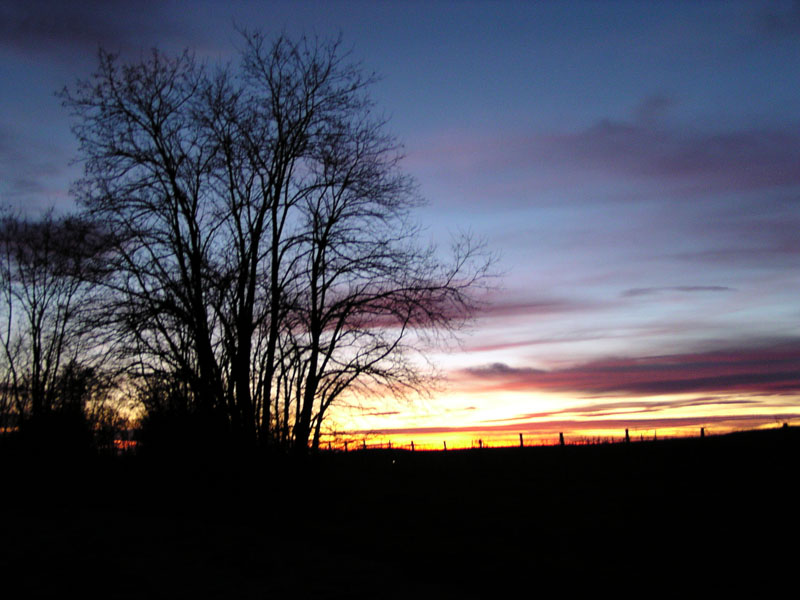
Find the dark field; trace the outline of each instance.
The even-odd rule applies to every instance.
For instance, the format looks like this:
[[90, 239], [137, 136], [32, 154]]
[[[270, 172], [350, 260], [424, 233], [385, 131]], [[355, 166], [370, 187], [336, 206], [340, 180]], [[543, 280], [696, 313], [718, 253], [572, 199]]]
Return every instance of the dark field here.
[[5, 590], [19, 581], [29, 596], [133, 598], [305, 598], [409, 598], [530, 597], [612, 587], [618, 594], [642, 596], [670, 589], [721, 590], [756, 585], [764, 591], [787, 583], [793, 587], [798, 567], [797, 465], [800, 431], [794, 428], [706, 438], [582, 447], [520, 448], [439, 452], [374, 451], [327, 454], [301, 462], [274, 459], [246, 462], [225, 458], [208, 464], [142, 457], [106, 459], [61, 456], [47, 461], [24, 459], [5, 448], [3, 454], [1, 573]]

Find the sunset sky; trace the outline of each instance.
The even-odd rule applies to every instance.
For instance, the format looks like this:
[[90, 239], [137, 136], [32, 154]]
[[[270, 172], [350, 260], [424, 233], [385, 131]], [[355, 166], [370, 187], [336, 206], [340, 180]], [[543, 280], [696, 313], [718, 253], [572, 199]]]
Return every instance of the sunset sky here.
[[235, 59], [238, 24], [273, 34], [335, 36], [340, 33], [353, 58], [383, 77], [371, 92], [407, 151], [404, 165], [429, 203], [418, 215], [429, 237], [446, 247], [450, 233], [472, 230], [500, 255], [498, 288], [459, 345], [433, 355], [448, 382], [429, 398], [411, 402], [371, 401], [360, 416], [339, 414], [339, 426], [360, 440], [459, 445], [513, 442], [521, 432], [530, 439], [619, 435], [628, 427], [635, 438], [706, 430], [715, 432], [800, 421], [800, 3], [764, 2], [173, 2], [0, 0], [0, 200], [35, 214], [50, 205], [70, 209], [69, 182], [79, 175], [69, 118], [53, 93], [94, 71], [98, 45], [134, 60], [153, 45], [172, 52], [188, 47], [210, 61]]

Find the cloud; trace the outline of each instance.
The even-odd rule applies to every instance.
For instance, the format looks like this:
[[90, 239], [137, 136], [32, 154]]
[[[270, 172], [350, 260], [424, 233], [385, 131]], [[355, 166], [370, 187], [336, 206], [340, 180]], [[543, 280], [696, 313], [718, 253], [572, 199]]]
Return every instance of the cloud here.
[[[612, 303], [579, 299], [533, 297], [529, 298], [489, 300], [479, 308], [475, 316], [485, 322], [507, 326], [509, 322], [524, 321], [526, 328], [530, 327], [530, 320], [598, 310], [613, 307]], [[465, 341], [464, 350], [468, 352], [486, 351], [515, 348], [533, 345], [602, 339], [607, 332], [580, 333], [560, 336], [556, 338], [544, 336], [511, 340], [504, 334], [502, 338], [493, 339], [493, 336], [484, 332], [479, 341], [473, 340]]]
[[632, 418], [581, 420], [564, 419], [560, 420], [517, 422], [494, 425], [480, 425], [391, 428], [376, 430], [361, 430], [351, 431], [350, 435], [378, 434], [404, 436], [440, 434], [474, 434], [479, 435], [528, 433], [535, 435], [564, 433], [584, 436], [586, 431], [615, 430], [619, 432], [628, 429], [632, 432], [651, 432], [659, 429], [714, 427], [729, 429], [734, 428], [755, 428], [766, 425], [797, 420], [800, 416], [800, 412], [790, 411], [780, 414], [759, 415], [747, 414], [725, 415], [713, 415], [693, 417]]
[[549, 315], [580, 311], [595, 307], [597, 303], [588, 303], [583, 301], [557, 298], [531, 298], [533, 299], [510, 300], [502, 300], [492, 301], [481, 307], [478, 317], [503, 317]]
[[52, 144], [42, 144], [28, 136], [16, 133], [0, 125], [0, 190], [3, 200], [25, 209], [42, 208], [56, 200], [65, 203], [69, 201], [65, 182], [71, 172], [65, 152]]
[[155, 41], [163, 37], [180, 35], [179, 28], [169, 14], [169, 4], [153, 0], [142, 0], [135, 2], [119, 0], [92, 0], [77, 2], [65, 2], [57, 0], [30, 0], [23, 2], [4, 0], [0, 5], [0, 45], [17, 49], [27, 53], [34, 52], [65, 56], [65, 49], [93, 52], [100, 46], [115, 50], [140, 49], [142, 38]]
[[645, 98], [636, 109], [635, 113], [638, 121], [646, 124], [655, 122], [661, 120], [666, 114], [676, 103], [670, 96], [663, 94], [657, 94]]
[[708, 322], [700, 317], [692, 319], [678, 320], [652, 321], [645, 323], [628, 323], [622, 327], [612, 326], [600, 315], [594, 315], [588, 318], [581, 317], [580, 322], [572, 322], [565, 320], [559, 322], [562, 326], [559, 331], [530, 337], [521, 338], [516, 334], [532, 329], [531, 322], [516, 328], [511, 336], [509, 328], [514, 325], [505, 325], [500, 332], [484, 332], [479, 340], [465, 340], [464, 352], [480, 352], [512, 349], [555, 344], [569, 344], [589, 342], [630, 339], [634, 342], [654, 337], [671, 336], [681, 333], [694, 334]]
[[719, 350], [701, 353], [598, 360], [563, 369], [548, 371], [526, 368], [515, 368], [498, 364], [461, 370], [450, 378], [453, 382], [460, 380], [459, 386], [466, 390], [486, 392], [495, 391], [536, 391], [567, 392], [600, 396], [614, 394], [642, 396], [707, 392], [741, 392], [767, 394], [800, 393], [800, 340], [768, 347], [763, 346], [730, 350]]
[[657, 194], [692, 196], [735, 191], [753, 192], [800, 185], [800, 127], [788, 122], [785, 127], [766, 127], [701, 129], [694, 125], [679, 125], [664, 117], [675, 103], [667, 94], [643, 98], [628, 119], [602, 118], [583, 129], [521, 132], [517, 130], [500, 135], [477, 135], [470, 132], [443, 133], [409, 156], [410, 164], [423, 171], [436, 169], [437, 177], [444, 173], [455, 181], [473, 182], [464, 195], [483, 202], [485, 197], [527, 199], [535, 192], [550, 188], [562, 196], [573, 187], [583, 188], [591, 182], [600, 190], [610, 186], [618, 196], [624, 195], [619, 184], [656, 183], [659, 187]]
[[759, 14], [756, 21], [757, 30], [765, 37], [771, 39], [778, 39], [796, 37], [800, 36], [800, 1], [795, 0], [790, 6], [779, 6], [775, 3]]
[[545, 140], [532, 140], [534, 146], [541, 145], [548, 149], [552, 159], [566, 165], [571, 163], [575, 168], [669, 183], [689, 192], [698, 192], [767, 189], [775, 187], [800, 184], [800, 135], [792, 130], [755, 129], [713, 132], [686, 132], [665, 127], [655, 122], [632, 122], [603, 120], [587, 130], [573, 134], [556, 134]]
[[542, 374], [546, 372], [541, 370], [528, 368], [519, 369], [511, 367], [503, 363], [494, 363], [489, 365], [467, 369], [470, 374], [480, 377], [513, 376], [520, 374], [528, 375], [533, 374]]
[[770, 244], [767, 240], [762, 247], [753, 248], [749, 247], [743, 248], [730, 246], [707, 250], [674, 253], [672, 257], [679, 260], [689, 261], [695, 263], [699, 261], [720, 265], [748, 265], [754, 267], [766, 267], [784, 264], [788, 267], [794, 267], [797, 263], [797, 258], [800, 253], [800, 236], [794, 234], [790, 237], [781, 235], [778, 231], [769, 232], [776, 238]]
[[695, 292], [726, 292], [737, 291], [733, 288], [722, 286], [672, 286], [668, 287], [631, 288], [623, 292], [622, 296], [627, 297], [633, 297], [656, 294], [663, 292], [671, 292], [669, 291], [690, 293]]
[[523, 414], [510, 418], [487, 420], [486, 423], [516, 421], [528, 421], [534, 419], [550, 418], [562, 415], [572, 415], [576, 417], [588, 417], [592, 418], [625, 415], [630, 417], [647, 413], [686, 408], [699, 407], [752, 405], [765, 406], [764, 401], [749, 399], [708, 396], [685, 399], [654, 401], [645, 399], [639, 400], [615, 402], [602, 402], [589, 404], [563, 409]]

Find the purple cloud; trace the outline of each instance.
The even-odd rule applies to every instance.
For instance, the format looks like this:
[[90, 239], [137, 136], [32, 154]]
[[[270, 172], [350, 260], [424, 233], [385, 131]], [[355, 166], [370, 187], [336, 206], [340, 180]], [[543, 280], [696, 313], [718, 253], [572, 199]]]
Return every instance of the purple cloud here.
[[444, 173], [455, 180], [470, 179], [475, 197], [483, 201], [488, 194], [495, 198], [528, 196], [545, 188], [564, 192], [574, 185], [588, 182], [613, 184], [617, 195], [622, 194], [619, 183], [654, 182], [660, 186], [659, 193], [691, 195], [739, 191], [757, 191], [800, 185], [800, 129], [796, 125], [779, 128], [700, 129], [690, 126], [680, 126], [666, 120], [664, 116], [674, 102], [668, 95], [646, 97], [634, 110], [632, 118], [625, 120], [606, 118], [583, 130], [519, 133], [515, 132], [502, 136], [477, 136], [466, 132], [441, 135], [408, 157], [408, 164], [424, 172], [436, 168], [437, 175]]
[[547, 371], [529, 368], [515, 368], [500, 362], [488, 365], [466, 369], [471, 374], [480, 377], [515, 376], [522, 374], [527, 375], [543, 374]]
[[503, 317], [549, 315], [567, 313], [596, 308], [599, 304], [589, 302], [559, 298], [529, 298], [531, 299], [508, 300], [496, 300], [489, 299], [488, 303], [480, 309], [480, 317]]
[[635, 396], [706, 392], [733, 392], [767, 394], [800, 393], [800, 341], [774, 345], [686, 354], [598, 360], [567, 368], [543, 372], [536, 369], [511, 367], [497, 364], [460, 370], [451, 379], [467, 389], [487, 392], [508, 390], [553, 391], [597, 395], [621, 394]]
[[759, 33], [769, 39], [777, 39], [795, 37], [800, 36], [800, 3], [796, 0], [789, 6], [773, 5], [759, 14], [756, 24]]
[[534, 155], [538, 155], [544, 147], [553, 161], [572, 165], [578, 169], [597, 170], [611, 174], [655, 180], [676, 185], [683, 191], [696, 192], [767, 189], [775, 187], [800, 184], [800, 135], [791, 130], [785, 131], [761, 129], [703, 133], [672, 130], [655, 123], [604, 120], [587, 130], [574, 134], [556, 134], [544, 140], [532, 139]]
[[181, 27], [170, 13], [171, 5], [154, 0], [142, 0], [135, 2], [120, 0], [93, 0], [77, 2], [64, 2], [57, 0], [30, 0], [23, 2], [4, 0], [0, 3], [0, 45], [16, 49], [25, 53], [44, 53], [63, 60], [70, 60], [70, 50], [93, 55], [100, 46], [112, 51], [138, 51], [152, 44], [163, 43], [165, 39], [172, 39], [183, 45], [188, 42], [186, 25]]

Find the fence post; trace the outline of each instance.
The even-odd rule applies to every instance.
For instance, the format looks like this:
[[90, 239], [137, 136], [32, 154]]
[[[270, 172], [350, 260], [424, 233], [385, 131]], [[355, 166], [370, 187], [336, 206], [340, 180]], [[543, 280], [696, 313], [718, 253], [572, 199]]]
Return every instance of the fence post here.
[[362, 440], [362, 449], [365, 450], [367, 449], [366, 440]]
[[561, 432], [560, 434], [559, 432], [559, 437], [560, 445], [563, 446], [565, 445], [563, 432]]
[[349, 441], [345, 441], [344, 443], [345, 447], [345, 452], [348, 452]]
[[523, 435], [524, 434], [520, 433], [519, 434], [520, 447], [524, 447], [523, 439]]
[[626, 443], [630, 443], [629, 431], [626, 427], [625, 432], [625, 441]]
[[414, 452], [415, 450], [415, 446], [413, 441], [411, 441], [411, 451]]
[[481, 449], [483, 448], [483, 444], [482, 439], [479, 439], [479, 448]]
[[703, 438], [705, 437], [705, 428], [703, 427], [701, 427], [700, 432], [700, 437]]
[[446, 441], [443, 441], [444, 452], [445, 451], [447, 451], [447, 446]]

